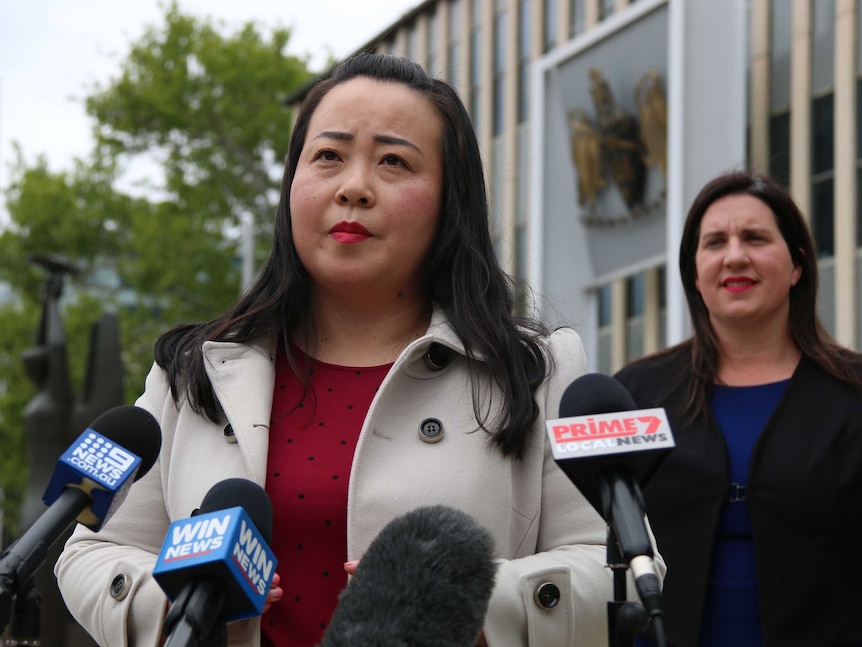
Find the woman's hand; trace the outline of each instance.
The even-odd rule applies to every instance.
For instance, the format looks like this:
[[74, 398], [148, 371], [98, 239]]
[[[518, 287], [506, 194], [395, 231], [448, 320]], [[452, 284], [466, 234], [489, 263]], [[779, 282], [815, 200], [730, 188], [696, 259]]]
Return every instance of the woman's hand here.
[[278, 573], [274, 573], [273, 578], [268, 595], [262, 611], [262, 613], [266, 613], [272, 604], [280, 600], [283, 596], [283, 590], [279, 585], [280, 581], [280, 577]]

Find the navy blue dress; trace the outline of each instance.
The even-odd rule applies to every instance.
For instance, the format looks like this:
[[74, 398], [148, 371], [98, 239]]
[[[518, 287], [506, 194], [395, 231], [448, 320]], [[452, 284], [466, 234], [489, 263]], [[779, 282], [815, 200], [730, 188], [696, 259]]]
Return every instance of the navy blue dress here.
[[[745, 494], [751, 456], [756, 442], [774, 411], [790, 380], [762, 385], [740, 387], [716, 385], [711, 391], [710, 408], [724, 438], [727, 449], [731, 484], [731, 492], [720, 521], [713, 550], [702, 629], [699, 644], [703, 647], [761, 647], [763, 643], [760, 621], [758, 595], [752, 527]], [[642, 647], [654, 646], [655, 642], [638, 637], [636, 644]]]

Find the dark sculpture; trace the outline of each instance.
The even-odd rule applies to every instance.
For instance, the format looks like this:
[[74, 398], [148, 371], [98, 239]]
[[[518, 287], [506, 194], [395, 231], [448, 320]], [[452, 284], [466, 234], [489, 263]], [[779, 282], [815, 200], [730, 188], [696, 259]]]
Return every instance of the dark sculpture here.
[[[49, 272], [43, 295], [43, 311], [34, 346], [22, 353], [27, 374], [36, 386], [36, 392], [23, 412], [27, 446], [27, 458], [30, 477], [21, 510], [21, 532], [25, 531], [46, 509], [41, 499], [59, 457], [76, 437], [102, 412], [124, 403], [123, 374], [120, 352], [118, 319], [115, 314], [105, 314], [92, 327], [88, 361], [82, 393], [76, 403], [69, 378], [66, 337], [59, 306], [66, 275], [77, 275], [77, 268], [60, 257], [49, 255], [32, 255], [29, 260]], [[16, 596], [16, 605], [8, 635], [22, 644], [32, 644], [61, 645], [83, 647], [96, 644], [71, 618], [60, 595], [53, 573], [53, 565], [62, 549], [65, 537], [51, 547], [46, 561], [29, 583], [23, 583]], [[51, 621], [40, 623], [40, 616]]]

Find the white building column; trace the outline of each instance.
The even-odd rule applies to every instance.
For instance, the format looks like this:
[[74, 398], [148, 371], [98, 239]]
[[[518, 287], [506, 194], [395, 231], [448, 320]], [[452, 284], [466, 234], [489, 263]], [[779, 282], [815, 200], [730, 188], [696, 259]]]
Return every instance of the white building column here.
[[694, 3], [689, 0], [669, 0], [668, 147], [667, 242], [667, 345], [673, 345], [690, 336], [690, 323], [678, 269], [678, 249], [687, 209], [703, 184], [718, 174], [743, 167], [746, 160], [745, 149], [747, 86], [746, 0], [726, 0]]
[[856, 164], [857, 155], [856, 144], [856, 76], [857, 14], [856, 0], [836, 0], [836, 16], [834, 122], [835, 216], [834, 231], [839, 233], [835, 239], [835, 337], [840, 343], [852, 348], [857, 348], [857, 260], [857, 232], [856, 213], [857, 209]]

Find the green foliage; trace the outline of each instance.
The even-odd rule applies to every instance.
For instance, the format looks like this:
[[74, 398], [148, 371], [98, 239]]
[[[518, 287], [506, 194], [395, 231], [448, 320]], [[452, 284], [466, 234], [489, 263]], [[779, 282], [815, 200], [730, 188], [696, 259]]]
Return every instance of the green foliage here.
[[[139, 395], [152, 361], [152, 344], [157, 336], [177, 323], [212, 318], [237, 297], [241, 282], [238, 243], [240, 221], [251, 216], [255, 224], [258, 262], [266, 255], [279, 193], [281, 170], [292, 123], [283, 100], [311, 77], [303, 60], [284, 53], [291, 33], [285, 28], [264, 29], [249, 23], [229, 34], [223, 25], [179, 13], [175, 3], [165, 8], [164, 24], [150, 27], [121, 63], [118, 76], [104, 86], [92, 88], [85, 105], [94, 122], [95, 147], [88, 160], [77, 160], [72, 169], [54, 172], [41, 157], [28, 166], [19, 150], [13, 163], [6, 198], [11, 223], [0, 232], [0, 280], [13, 288], [13, 303], [0, 306], [0, 447], [0, 489], [6, 493], [4, 525], [12, 528], [22, 492], [26, 485], [23, 413], [36, 388], [25, 374], [20, 355], [35, 342], [47, 272], [32, 262], [32, 254], [52, 254], [72, 262], [81, 272], [67, 279], [62, 303], [73, 392], [81, 393], [91, 326], [106, 310], [119, 315], [127, 403]], [[161, 180], [130, 186], [123, 173], [130, 164], [153, 167]]]
[[16, 530], [20, 502], [27, 480], [27, 467], [24, 459], [25, 453], [22, 413], [33, 392], [31, 388], [26, 388], [28, 381], [21, 358], [21, 352], [34, 337], [39, 318], [37, 310], [31, 302], [0, 305], [0, 318], [4, 331], [0, 338], [0, 375], [4, 376], [0, 384], [0, 446], [4, 447], [0, 455], [0, 487], [4, 487], [6, 496], [0, 499], [0, 513], [10, 535]]
[[192, 226], [202, 230], [202, 222], [236, 226], [242, 213], [253, 214], [258, 225], [270, 223], [291, 127], [291, 115], [282, 104], [289, 93], [310, 77], [303, 61], [283, 54], [290, 35], [289, 29], [275, 28], [265, 37], [250, 23], [233, 35], [225, 37], [212, 25], [181, 14], [174, 5], [167, 10], [165, 26], [150, 30], [134, 45], [118, 79], [86, 100], [88, 112], [98, 120], [99, 143], [121, 153], [157, 152], [163, 158], [166, 187], [178, 212], [193, 220]]

